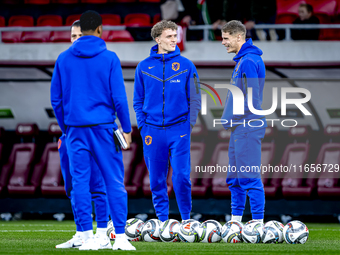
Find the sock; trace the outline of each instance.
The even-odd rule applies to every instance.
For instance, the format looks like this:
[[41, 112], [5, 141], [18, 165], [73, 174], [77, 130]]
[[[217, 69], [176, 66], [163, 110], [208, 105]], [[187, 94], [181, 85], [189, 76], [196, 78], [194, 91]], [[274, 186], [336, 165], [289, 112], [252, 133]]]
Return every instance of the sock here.
[[263, 219], [252, 219], [255, 221], [260, 221], [258, 222], [264, 223]]
[[125, 234], [116, 234], [116, 240], [119, 239], [126, 239], [126, 238]]
[[107, 229], [105, 228], [97, 228], [96, 233], [97, 234], [102, 236], [106, 236], [106, 233]]
[[242, 214], [241, 216], [233, 215], [232, 214], [231, 220], [233, 220], [237, 221], [242, 222]]
[[93, 238], [94, 237], [93, 232], [93, 230], [90, 230], [81, 232], [82, 234], [82, 239], [85, 240], [90, 239], [88, 238]]
[[75, 237], [76, 236], [77, 236], [81, 238], [83, 233], [82, 231], [76, 231]]

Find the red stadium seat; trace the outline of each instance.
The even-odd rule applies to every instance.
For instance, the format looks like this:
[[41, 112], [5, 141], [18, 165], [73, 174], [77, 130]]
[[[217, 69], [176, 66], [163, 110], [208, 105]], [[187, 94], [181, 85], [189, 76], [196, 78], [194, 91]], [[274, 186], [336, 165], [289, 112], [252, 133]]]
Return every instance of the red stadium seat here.
[[[6, 185], [8, 180], [7, 190], [9, 194], [18, 194], [33, 195], [36, 190], [38, 185], [34, 181], [34, 184], [30, 182], [30, 178], [32, 171], [33, 161], [35, 157], [36, 145], [33, 143], [22, 143], [20, 144], [14, 144], [7, 164], [3, 166], [1, 174], [0, 186]], [[35, 137], [39, 132], [38, 128], [36, 124], [18, 124], [16, 130], [16, 135], [21, 137]]]
[[137, 196], [143, 185], [143, 179], [147, 172], [147, 169], [145, 164], [144, 159], [136, 166], [134, 173], [132, 177], [131, 184], [129, 184], [125, 185], [125, 188], [129, 196]]
[[106, 41], [113, 42], [133, 42], [134, 40], [132, 36], [129, 31], [123, 30], [121, 31], [111, 31], [106, 39]]
[[69, 15], [66, 19], [65, 25], [67, 26], [71, 26], [75, 21], [80, 19], [81, 15], [82, 14], [72, 14], [74, 15]]
[[133, 3], [138, 1], [136, 0], [109, 0], [110, 2], [123, 3]]
[[299, 17], [298, 14], [298, 10], [299, 6], [301, 3], [305, 3], [305, 1], [299, 0], [276, 0], [277, 4], [277, 8], [276, 23], [279, 24], [289, 24], [293, 23], [294, 20]]
[[161, 22], [161, 14], [155, 14], [153, 18], [153, 25], [159, 22], [160, 20]]
[[125, 16], [124, 21], [124, 25], [134, 27], [136, 27], [151, 26], [151, 19], [149, 15], [147, 14], [139, 13], [135, 13], [133, 14], [129, 14]]
[[[32, 27], [34, 26], [34, 22], [33, 17], [26, 15], [18, 15], [10, 17], [8, 24], [8, 26], [28, 27]], [[15, 31], [11, 32], [3, 32], [2, 35], [2, 40], [3, 42], [12, 43], [20, 42], [22, 34], [22, 32], [20, 31]]]
[[[279, 174], [273, 173], [273, 176], [276, 177], [283, 176], [281, 184], [283, 197], [287, 198], [291, 198], [302, 197], [309, 198], [311, 194], [314, 187], [309, 182], [305, 182], [304, 179], [308, 177], [308, 172], [300, 171], [300, 165], [303, 170], [304, 166], [308, 161], [310, 146], [308, 142], [308, 139], [310, 135], [311, 126], [301, 126], [297, 127], [294, 127], [289, 130], [289, 136], [295, 138], [301, 138], [306, 140], [307, 142], [292, 143], [287, 145], [285, 149], [284, 153], [279, 165], [291, 170], [286, 172], [282, 173], [282, 170]], [[276, 182], [280, 180], [279, 178], [275, 179], [272, 179], [272, 181]], [[296, 171], [293, 171], [294, 167], [296, 168]]]
[[314, 14], [316, 16], [319, 18], [321, 24], [329, 24], [333, 18], [335, 14], [337, 5], [337, 1], [335, 0], [321, 0], [323, 1], [317, 0], [307, 0], [307, 3], [312, 5]]
[[5, 18], [1, 16], [0, 17], [0, 27], [5, 27]]
[[[111, 14], [101, 14], [102, 20], [103, 27], [104, 26], [109, 25], [111, 26], [116, 25], [120, 25], [121, 23], [121, 19], [119, 15]], [[103, 30], [102, 36], [101, 38], [106, 41], [108, 41], [109, 36], [112, 31], [108, 30]]]
[[76, 0], [51, 0], [51, 3], [64, 4], [76, 4], [80, 1]]
[[[53, 31], [53, 32], [50, 39], [51, 42], [70, 42], [71, 40], [71, 35], [70, 31]], [[66, 19], [65, 25], [69, 27], [70, 29], [70, 27], [74, 22], [75, 21], [80, 19], [81, 14], [75, 14], [73, 15], [69, 15]]]
[[331, 140], [340, 139], [340, 125], [327, 125], [324, 131], [324, 135], [330, 139], [329, 143], [324, 143], [321, 148], [316, 160], [315, 164], [318, 165], [322, 164], [322, 172], [319, 174], [317, 183], [318, 189], [318, 196], [322, 198], [333, 198], [338, 199], [340, 195], [340, 171], [334, 167], [340, 165], [340, 142], [334, 142]]
[[102, 4], [107, 3], [107, 0], [81, 0], [81, 3], [97, 4]]
[[63, 182], [60, 165], [60, 160], [58, 148], [58, 143], [48, 143], [45, 148], [43, 155], [39, 164], [37, 164], [35, 170], [44, 173], [41, 182], [41, 193], [46, 196], [67, 196], [64, 187]]
[[150, 3], [159, 3], [162, 1], [158, 0], [139, 0], [139, 2]]
[[228, 156], [229, 143], [231, 132], [230, 130], [221, 129], [218, 133], [218, 137], [221, 142], [217, 144], [213, 152], [212, 158], [208, 166], [221, 166], [222, 171], [217, 172], [213, 175], [212, 184], [212, 192], [214, 196], [228, 198], [231, 194], [226, 182], [227, 172], [223, 172], [223, 167], [228, 167], [229, 163], [229, 154]]
[[39, 5], [48, 4], [50, 3], [50, 0], [25, 0], [24, 3], [27, 4], [35, 4]]
[[[275, 140], [277, 137], [277, 129], [274, 125], [274, 127], [267, 127], [265, 133], [265, 137], [262, 143], [261, 152], [261, 162], [262, 166], [267, 167], [270, 165], [273, 165], [273, 161], [274, 159], [276, 146], [275, 144]], [[263, 184], [265, 189], [266, 197], [275, 197], [277, 189], [276, 187], [271, 187], [270, 184], [271, 177], [272, 173], [268, 171], [264, 171], [266, 172], [261, 172], [262, 176], [261, 176]]]
[[[331, 24], [333, 19], [336, 14], [337, 1], [335, 0], [325, 0], [321, 1], [309, 0], [307, 2], [313, 6], [313, 11], [315, 16], [319, 18], [320, 24]], [[320, 29], [319, 40], [336, 40], [340, 38], [340, 30], [338, 29]]]
[[41, 15], [37, 20], [37, 26], [62, 26], [62, 17], [58, 15]]
[[122, 152], [123, 156], [123, 161], [125, 173], [124, 174], [124, 184], [126, 185], [130, 185], [133, 178], [134, 170], [136, 166], [137, 153], [138, 145], [135, 143], [131, 143], [131, 148], [127, 150], [123, 150]]

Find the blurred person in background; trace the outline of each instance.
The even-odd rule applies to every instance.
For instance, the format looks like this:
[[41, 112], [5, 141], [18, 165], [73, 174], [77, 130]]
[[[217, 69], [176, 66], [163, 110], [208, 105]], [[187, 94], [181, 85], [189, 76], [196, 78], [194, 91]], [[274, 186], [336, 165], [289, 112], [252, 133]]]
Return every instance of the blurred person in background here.
[[219, 19], [213, 23], [213, 29], [221, 29], [224, 24], [231, 20], [238, 20], [245, 24], [247, 31], [246, 37], [255, 40], [276, 40], [277, 36], [275, 30], [271, 29], [259, 30], [254, 30], [255, 24], [275, 24], [276, 14], [276, 1], [256, 0], [223, 0], [222, 6], [222, 10], [221, 19]]
[[[318, 18], [317, 17], [313, 15], [313, 7], [309, 4], [307, 4], [303, 3], [305, 4], [300, 4], [298, 14], [299, 12], [299, 18], [298, 18], [292, 23], [295, 24], [318, 24], [320, 23]], [[297, 40], [318, 40], [319, 36], [319, 29], [292, 29], [291, 35], [292, 39]]]

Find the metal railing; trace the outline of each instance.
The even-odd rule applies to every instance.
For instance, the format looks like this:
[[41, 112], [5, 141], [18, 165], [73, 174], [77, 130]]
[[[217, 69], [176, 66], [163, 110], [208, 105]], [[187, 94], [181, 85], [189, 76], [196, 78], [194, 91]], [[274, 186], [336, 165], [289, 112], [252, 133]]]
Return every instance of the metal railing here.
[[[340, 29], [340, 24], [310, 24], [306, 25], [302, 24], [258, 24], [254, 26], [254, 29], [284, 29], [285, 31], [285, 40], [290, 41], [288, 40], [292, 40], [291, 37], [291, 29]], [[189, 26], [188, 29], [193, 30], [203, 30], [204, 32], [203, 40], [208, 42], [209, 38], [209, 30], [213, 30], [211, 25], [198, 25], [194, 26]]]
[[[2, 43], [2, 34], [1, 32], [7, 32], [22, 31], [20, 32], [27, 31], [31, 31], [29, 32], [38, 31], [71, 31], [70, 26], [60, 26], [56, 27], [48, 26], [41, 26], [39, 27], [0, 27], [0, 39], [0, 43]], [[104, 31], [105, 30], [118, 31], [126, 30], [126, 26], [122, 25], [120, 26], [103, 26]]]
[[[285, 29], [285, 40], [291, 40], [291, 29], [340, 29], [340, 24], [310, 24], [306, 25], [300, 24], [258, 24], [254, 26], [254, 29]], [[1, 32], [16, 31], [70, 31], [70, 26], [63, 26], [57, 27], [43, 26], [41, 27], [0, 27], [0, 43], [2, 43], [2, 37]], [[203, 41], [209, 41], [209, 30], [213, 30], [212, 25], [197, 25], [195, 26], [189, 26], [188, 29], [193, 30], [203, 30]], [[103, 30], [112, 30], [117, 31], [126, 30], [127, 27], [123, 25], [119, 26], [103, 26]], [[138, 28], [137, 26], [133, 28]]]

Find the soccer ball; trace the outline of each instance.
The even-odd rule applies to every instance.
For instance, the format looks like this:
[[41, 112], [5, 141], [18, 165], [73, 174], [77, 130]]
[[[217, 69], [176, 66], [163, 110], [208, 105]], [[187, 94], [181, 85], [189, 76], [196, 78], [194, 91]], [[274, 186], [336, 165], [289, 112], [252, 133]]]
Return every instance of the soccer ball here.
[[261, 238], [263, 234], [263, 226], [264, 226], [262, 222], [254, 220], [251, 220], [244, 225], [242, 232], [242, 238], [244, 242], [249, 243], [259, 243], [261, 242]]
[[146, 221], [144, 226], [142, 230], [142, 237], [144, 241], [149, 242], [155, 242], [160, 241], [160, 228], [161, 222], [157, 219], [151, 219], [147, 221]]
[[172, 219], [168, 219], [170, 220], [165, 221], [160, 230], [160, 239], [164, 242], [176, 242], [180, 241], [178, 234], [180, 227], [180, 223], [176, 220]]
[[287, 224], [283, 229], [283, 236], [285, 240], [288, 244], [303, 244], [308, 240], [309, 232], [308, 228], [307, 227], [304, 223], [301, 222], [296, 220], [297, 221], [292, 221]]
[[192, 243], [201, 241], [200, 240], [200, 237], [198, 233], [199, 231], [200, 224], [198, 221], [191, 219], [190, 219], [181, 224], [179, 233], [178, 234], [180, 238], [183, 242], [188, 242]]
[[107, 235], [110, 239], [111, 240], [115, 240], [116, 235], [112, 220], [110, 220], [107, 224]]
[[214, 220], [207, 220], [200, 225], [199, 231], [200, 241], [204, 243], [211, 243], [220, 242], [222, 239], [221, 235], [222, 225], [218, 222]]
[[223, 238], [224, 242], [229, 243], [237, 243], [242, 242], [242, 233], [243, 225], [241, 222], [234, 220], [229, 220], [222, 228], [221, 237]]
[[282, 243], [283, 241], [283, 229], [284, 225], [280, 222], [276, 221], [269, 221], [264, 225], [263, 229], [262, 242], [265, 243]]
[[135, 218], [133, 218], [126, 221], [125, 229], [125, 233], [126, 237], [129, 241], [141, 241], [142, 239], [141, 235], [143, 226], [144, 226], [144, 222], [142, 220]]

